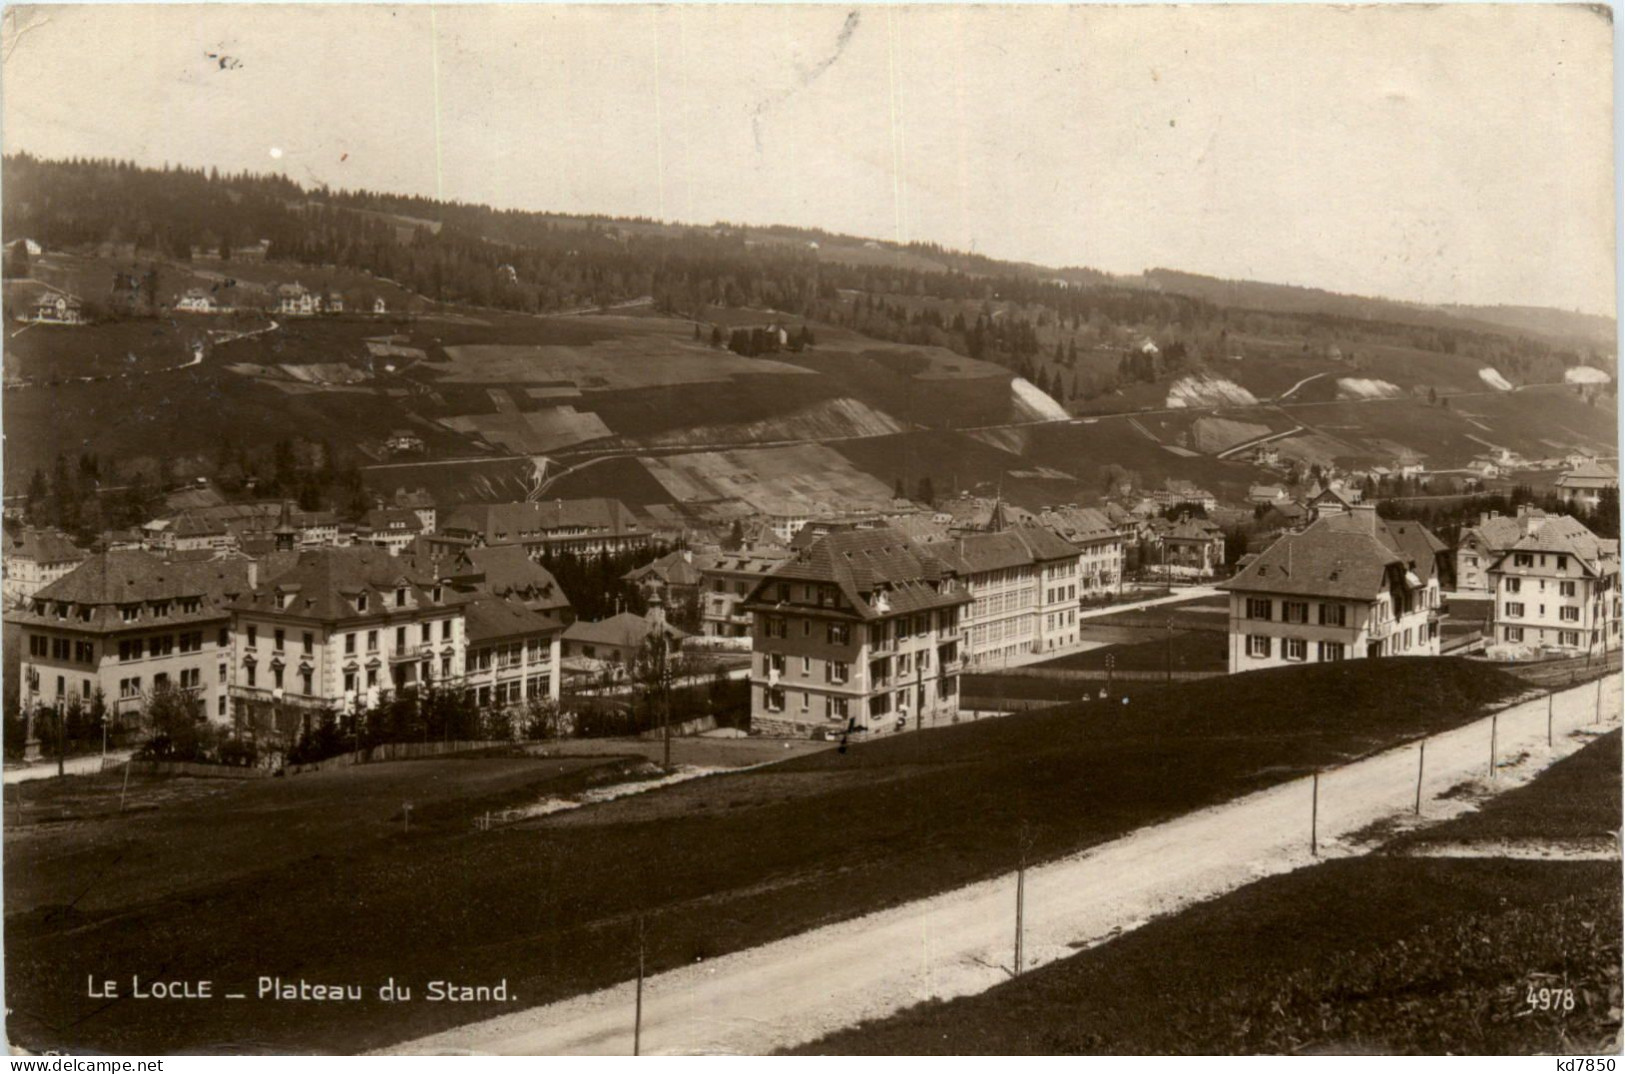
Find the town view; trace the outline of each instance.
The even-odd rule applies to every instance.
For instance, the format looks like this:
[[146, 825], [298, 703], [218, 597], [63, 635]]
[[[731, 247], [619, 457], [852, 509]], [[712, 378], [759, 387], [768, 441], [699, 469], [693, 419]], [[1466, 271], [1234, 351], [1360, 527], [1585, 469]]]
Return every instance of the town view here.
[[[1080, 232], [1070, 260], [924, 225], [864, 230], [821, 202], [824, 94], [856, 64], [882, 87], [858, 109], [923, 109], [929, 78], [905, 56], [887, 84], [885, 42], [936, 35], [956, 11], [823, 10], [754, 12], [533, 10], [540, 68], [569, 50], [548, 34], [653, 39], [655, 102], [582, 104], [570, 130], [647, 108], [751, 131], [768, 156], [800, 148], [800, 185], [731, 221], [674, 192], [608, 212], [571, 185], [524, 187], [496, 126], [540, 81], [478, 97], [449, 65], [435, 86], [512, 195], [484, 194], [454, 151], [425, 182], [345, 178], [375, 137], [241, 153], [231, 132], [265, 87], [216, 106], [201, 87], [260, 76], [302, 15], [269, 8], [237, 38], [187, 40], [197, 70], [168, 91], [209, 132], [189, 154], [102, 134], [80, 146], [46, 133], [49, 60], [105, 18], [181, 28], [158, 6], [150, 13], [8, 9], [3, 217], [4, 970], [7, 1038], [14, 1053], [997, 1054], [1369, 1052], [1586, 1055], [1618, 1052], [1621, 1016], [1619, 367], [1613, 307], [1494, 286], [1473, 268], [1440, 269], [1462, 291], [1222, 266], [1192, 244], [1124, 269]], [[765, 69], [785, 33], [797, 88], [734, 112], [697, 54], [704, 20], [759, 19]], [[1018, 162], [894, 132], [899, 220], [927, 219], [933, 185], [910, 175], [904, 154], [963, 153], [970, 170], [1057, 169], [1071, 149]], [[619, 191], [608, 135], [580, 134], [537, 163]], [[484, 10], [406, 10], [415, 33], [481, 58]], [[330, 79], [335, 111], [387, 110], [389, 76], [360, 91], [322, 50], [296, 61]], [[656, 141], [662, 167], [703, 176], [701, 130]], [[1614, 224], [1565, 201], [1553, 248]], [[1593, 15], [1549, 7], [1530, 59]], [[1062, 33], [1086, 12], [976, 14]], [[1308, 242], [1284, 224], [1262, 247]]]

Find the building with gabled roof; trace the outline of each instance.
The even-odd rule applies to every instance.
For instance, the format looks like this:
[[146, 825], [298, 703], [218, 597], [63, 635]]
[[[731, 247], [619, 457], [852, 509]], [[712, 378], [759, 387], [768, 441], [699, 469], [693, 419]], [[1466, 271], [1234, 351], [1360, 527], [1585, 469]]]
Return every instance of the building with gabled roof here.
[[138, 714], [154, 687], [164, 683], [193, 693], [208, 716], [225, 719], [230, 678], [230, 603], [254, 585], [257, 567], [250, 559], [228, 559], [175, 563], [141, 550], [94, 553], [62, 577], [38, 589], [25, 605], [5, 615], [21, 634], [24, 705], [64, 705], [73, 696], [84, 702], [99, 688], [116, 717]]
[[1230, 592], [1229, 663], [1230, 673], [1302, 663], [1397, 655], [1439, 655], [1440, 579], [1446, 546], [1419, 523], [1383, 521], [1372, 506], [1356, 505], [1349, 511], [1319, 519], [1300, 532], [1284, 534], [1217, 588]]
[[432, 543], [451, 551], [472, 547], [517, 544], [534, 558], [567, 552], [578, 555], [631, 551], [649, 546], [651, 539], [650, 533], [620, 501], [608, 497], [570, 500], [526, 501], [492, 504], [464, 504], [451, 509], [439, 523]]
[[1555, 489], [1572, 505], [1579, 505], [1588, 510], [1595, 510], [1600, 502], [1602, 492], [1609, 489], [1618, 490], [1618, 476], [1610, 466], [1588, 459], [1562, 474], [1555, 483]]
[[1125, 528], [1130, 535], [1138, 529], [1137, 522], [1122, 511], [1118, 520], [1103, 510], [1068, 505], [1042, 508], [1035, 518], [1036, 523], [1054, 532], [1079, 550], [1078, 591], [1081, 598], [1097, 597], [1120, 589], [1126, 562], [1126, 545], [1133, 539], [1125, 535]]
[[961, 617], [973, 597], [951, 566], [938, 553], [945, 545], [921, 546], [885, 526], [836, 532], [794, 553], [758, 583], [742, 608], [753, 616], [752, 726], [770, 733], [806, 735], [899, 730], [913, 723], [949, 717], [958, 711]]
[[622, 678], [635, 662], [639, 653], [652, 637], [660, 636], [665, 639], [669, 654], [677, 652], [687, 634], [669, 623], [660, 614], [639, 615], [629, 612], [621, 612], [601, 620], [573, 622], [563, 633], [565, 670], [584, 675], [596, 675], [608, 672], [612, 677]]
[[441, 565], [368, 545], [301, 550], [231, 604], [235, 678], [230, 694], [239, 724], [294, 735], [301, 719], [325, 707], [341, 711], [371, 704], [397, 690], [415, 690], [429, 682], [456, 682], [464, 676], [466, 644], [462, 608], [469, 596], [452, 585]]
[[1022, 525], [997, 533], [969, 535], [931, 549], [963, 580], [973, 600], [961, 614], [962, 659], [971, 667], [1001, 662], [1035, 653], [1049, 652], [1073, 646], [1078, 638], [1079, 571], [1080, 549], [1047, 527]]
[[511, 709], [523, 704], [548, 699], [557, 702], [561, 694], [562, 640], [569, 622], [554, 611], [533, 607], [517, 597], [479, 594], [463, 606], [467, 644], [466, 683], [482, 711], [493, 707]]
[[775, 546], [764, 546], [731, 551], [724, 550], [695, 557], [701, 577], [701, 632], [705, 637], [750, 638], [754, 616], [740, 607], [755, 589], [762, 578], [778, 568], [791, 554], [786, 548]]
[[3, 578], [3, 597], [5, 607], [12, 607], [24, 603], [41, 588], [63, 577], [88, 558], [88, 553], [79, 547], [63, 532], [49, 528], [24, 527], [13, 533], [0, 534], [0, 574]]
[[1164, 570], [1187, 577], [1204, 578], [1213, 577], [1225, 563], [1225, 540], [1222, 528], [1208, 519], [1183, 515], [1160, 533], [1161, 564]]
[[1488, 571], [1492, 563], [1506, 550], [1524, 536], [1523, 520], [1527, 518], [1544, 519], [1543, 526], [1548, 534], [1590, 532], [1583, 524], [1570, 516], [1550, 514], [1530, 504], [1520, 504], [1514, 515], [1502, 515], [1498, 512], [1482, 512], [1477, 523], [1463, 528], [1455, 552], [1455, 590], [1462, 592], [1487, 593], [1490, 589]]
[[1603, 654], [1621, 646], [1621, 611], [1619, 542], [1601, 538], [1566, 517], [1524, 513], [1516, 519], [1519, 531], [1507, 546], [1497, 549], [1487, 571], [1489, 589], [1495, 598], [1489, 651]]

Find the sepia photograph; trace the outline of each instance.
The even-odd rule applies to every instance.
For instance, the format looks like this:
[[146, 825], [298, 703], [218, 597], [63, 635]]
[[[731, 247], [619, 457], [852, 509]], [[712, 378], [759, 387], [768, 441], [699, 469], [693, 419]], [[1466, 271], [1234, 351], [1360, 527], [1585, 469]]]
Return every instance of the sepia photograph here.
[[254, 1056], [383, 1056], [390, 1067], [504, 1056], [1256, 1056], [1534, 1056], [1562, 1071], [1612, 1072], [1622, 1045], [1622, 825], [1616, 8], [1590, 4], [157, 3], [0, 7], [0, 392], [4, 695], [0, 957], [8, 1070], [189, 1073]]

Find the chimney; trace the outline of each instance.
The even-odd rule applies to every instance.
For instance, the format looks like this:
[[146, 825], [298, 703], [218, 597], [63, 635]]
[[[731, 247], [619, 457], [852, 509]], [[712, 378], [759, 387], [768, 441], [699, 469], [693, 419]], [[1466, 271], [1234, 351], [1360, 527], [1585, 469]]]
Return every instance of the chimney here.
[[1377, 531], [1377, 512], [1374, 504], [1358, 504], [1350, 506], [1353, 517], [1360, 520], [1359, 531], [1374, 535]]
[[247, 565], [247, 583], [250, 590], [257, 588], [258, 563], [257, 559], [249, 558]]

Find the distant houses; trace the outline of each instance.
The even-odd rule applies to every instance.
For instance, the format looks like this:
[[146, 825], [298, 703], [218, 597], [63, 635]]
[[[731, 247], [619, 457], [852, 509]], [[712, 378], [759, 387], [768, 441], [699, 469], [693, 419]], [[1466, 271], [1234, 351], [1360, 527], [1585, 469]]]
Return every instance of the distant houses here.
[[1587, 459], [1562, 474], [1554, 484], [1558, 492], [1570, 505], [1581, 507], [1589, 511], [1596, 509], [1605, 490], [1618, 490], [1618, 477], [1614, 470], [1607, 465]]

